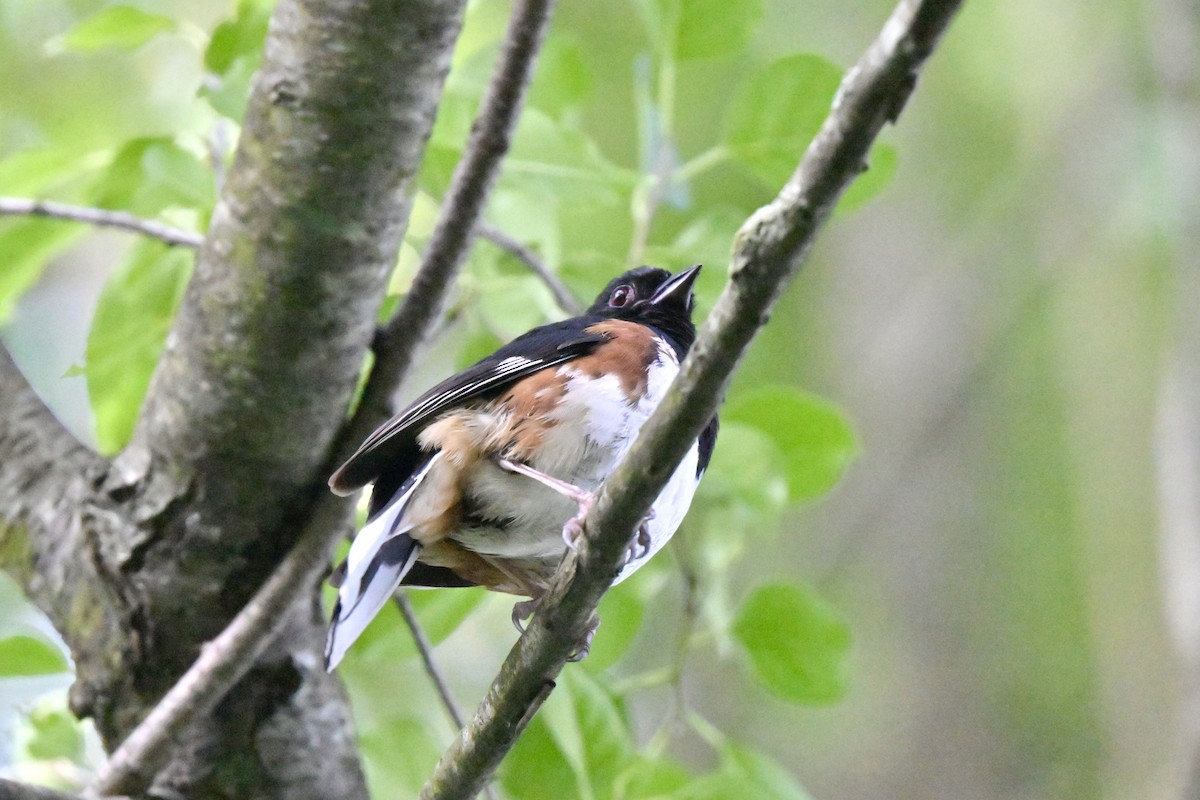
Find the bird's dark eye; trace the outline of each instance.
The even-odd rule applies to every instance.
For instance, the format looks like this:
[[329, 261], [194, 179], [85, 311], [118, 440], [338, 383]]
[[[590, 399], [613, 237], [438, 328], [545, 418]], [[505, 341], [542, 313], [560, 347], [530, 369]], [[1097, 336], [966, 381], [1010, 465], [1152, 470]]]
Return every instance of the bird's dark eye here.
[[626, 285], [621, 285], [614, 290], [610, 296], [609, 303], [610, 307], [619, 308], [626, 306], [634, 299], [634, 290], [632, 286]]

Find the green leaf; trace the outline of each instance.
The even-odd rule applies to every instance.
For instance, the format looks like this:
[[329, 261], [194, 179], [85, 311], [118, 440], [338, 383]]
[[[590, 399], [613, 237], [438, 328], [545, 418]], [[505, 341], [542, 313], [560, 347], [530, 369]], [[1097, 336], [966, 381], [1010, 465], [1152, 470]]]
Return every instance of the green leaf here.
[[82, 20], [64, 35], [62, 43], [67, 49], [79, 52], [87, 52], [110, 48], [129, 50], [137, 49], [161, 33], [175, 29], [176, 22], [169, 17], [149, 13], [133, 6], [115, 5], [103, 9], [97, 13]]
[[191, 271], [192, 254], [150, 241], [142, 241], [136, 245], [128, 261], [110, 277], [101, 294], [87, 342], [85, 370], [89, 395], [95, 419], [98, 446], [104, 452], [115, 452], [127, 443], [132, 433], [140, 407]]
[[65, 708], [40, 706], [31, 711], [27, 721], [31, 733], [24, 747], [29, 757], [38, 760], [68, 759], [75, 762], [81, 761], [84, 753], [84, 737], [78, 720]]
[[811, 800], [811, 798], [781, 766], [762, 755], [728, 742], [719, 745], [720, 763], [717, 769], [692, 781], [680, 790], [669, 795], [671, 800], [725, 800], [736, 797], [754, 798], [758, 800]]
[[[742, 394], [722, 411], [722, 419], [753, 426], [767, 435], [777, 445], [785, 460], [789, 498], [794, 501], [808, 500], [827, 492], [838, 480], [859, 449], [851, 426], [836, 405], [821, 397], [786, 386], [765, 386]], [[719, 442], [717, 449], [718, 454], [724, 444]]]
[[595, 636], [589, 656], [581, 664], [591, 672], [599, 672], [616, 663], [632, 643], [642, 623], [645, 607], [638, 595], [630, 586], [622, 585], [605, 594], [598, 609], [603, 628]]
[[212, 208], [215, 196], [211, 170], [203, 160], [171, 139], [164, 137], [135, 138], [125, 143], [91, 187], [89, 199], [92, 204], [107, 208], [119, 208], [136, 214], [153, 215], [172, 207], [184, 207], [206, 213]]
[[791, 702], [816, 705], [832, 703], [844, 694], [846, 687], [845, 662], [850, 640], [849, 631], [833, 608], [812, 589], [792, 584], [775, 583], [757, 587], [743, 603], [734, 625], [733, 633], [749, 656], [756, 678], [772, 693]]
[[547, 723], [550, 733], [576, 773], [578, 790], [582, 797], [606, 797], [617, 776], [625, 767], [634, 750], [631, 734], [623, 714], [613, 697], [597, 678], [582, 670], [569, 670], [561, 674], [554, 710], [547, 702]]
[[563, 35], [548, 38], [538, 57], [538, 67], [530, 87], [529, 105], [542, 111], [557, 116], [569, 109], [577, 107], [588, 96], [592, 86], [592, 77], [580, 46]]
[[[500, 782], [505, 795], [514, 800], [546, 800], [550, 798], [576, 798], [578, 794], [575, 772], [565, 763], [564, 755], [550, 734], [546, 719], [545, 706], [532, 721], [502, 764]], [[557, 689], [548, 702], [553, 701]]]
[[247, 57], [236, 59], [233, 65], [219, 77], [206, 82], [198, 91], [198, 96], [206, 100], [217, 113], [231, 120], [239, 121], [244, 117], [245, 109], [249, 97], [252, 79], [258, 68], [258, 62]]
[[487, 329], [503, 341], [507, 341], [560, 315], [549, 288], [535, 276], [526, 273], [516, 275], [499, 275], [480, 279], [476, 294], [478, 312]]
[[700, 496], [708, 503], [731, 506], [740, 505], [768, 514], [777, 514], [785, 507], [788, 497], [785, 462], [779, 446], [768, 434], [749, 424], [734, 418], [726, 420], [730, 415], [723, 412], [719, 438], [709, 467], [699, 488]]
[[0, 186], [6, 195], [39, 196], [50, 193], [45, 191], [96, 168], [104, 157], [103, 153], [89, 151], [80, 146], [73, 149], [68, 146], [45, 146], [25, 149], [10, 154], [0, 162]]
[[454, 589], [409, 591], [407, 595], [425, 632], [432, 644], [436, 645], [443, 641], [457, 629], [485, 599], [487, 592], [481, 588], [452, 588]]
[[372, 796], [376, 797], [397, 796], [416, 797], [438, 760], [440, 749], [431, 738], [429, 723], [424, 720], [402, 717], [358, 731], [357, 738]]
[[214, 29], [204, 55], [204, 67], [217, 75], [225, 75], [239, 59], [246, 59], [256, 67], [261, 58], [273, 2], [266, 0], [240, 0], [234, 18], [220, 23]]
[[9, 317], [21, 295], [36, 282], [50, 259], [86, 233], [86, 228], [81, 225], [59, 220], [25, 218], [0, 222], [0, 252], [3, 256], [3, 263], [0, 267], [0, 323]]
[[675, 55], [678, 59], [709, 58], [728, 55], [741, 50], [747, 46], [762, 17], [763, 7], [761, 0], [681, 0], [676, 38]]
[[68, 663], [55, 645], [38, 637], [27, 635], [15, 635], [0, 640], [0, 677], [34, 676], [61, 673], [69, 671]]
[[799, 54], [778, 60], [756, 71], [740, 90], [726, 111], [725, 142], [737, 161], [770, 187], [782, 186], [794, 171], [802, 155], [827, 114], [843, 72], [832, 63], [815, 55]]
[[252, 77], [260, 65], [272, 4], [269, 0], [240, 0], [235, 17], [220, 23], [213, 31], [209, 44], [204, 53], [204, 64], [210, 75], [198, 92], [220, 114], [230, 119], [241, 121], [249, 94]]
[[886, 144], [876, 144], [868, 157], [868, 170], [856, 178], [839, 201], [837, 208], [838, 213], [854, 210], [878, 195], [894, 177], [897, 167], [897, 152], [894, 147]]
[[501, 185], [523, 191], [537, 189], [546, 191], [563, 206], [580, 205], [589, 207], [599, 203], [613, 203], [620, 199], [619, 191], [629, 191], [637, 184], [638, 176], [633, 171], [619, 167], [605, 157], [596, 143], [584, 133], [559, 123], [543, 113], [529, 107], [520, 117], [511, 152], [506, 160]]

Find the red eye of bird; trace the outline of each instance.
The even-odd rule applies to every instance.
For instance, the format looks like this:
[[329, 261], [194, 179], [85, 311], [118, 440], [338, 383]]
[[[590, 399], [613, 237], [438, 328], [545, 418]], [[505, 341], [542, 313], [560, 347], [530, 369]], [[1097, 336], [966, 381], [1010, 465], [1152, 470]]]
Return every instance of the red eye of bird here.
[[615, 308], [620, 308], [629, 304], [632, 300], [634, 295], [634, 291], [632, 287], [628, 285], [623, 285], [616, 288], [610, 296], [609, 305]]

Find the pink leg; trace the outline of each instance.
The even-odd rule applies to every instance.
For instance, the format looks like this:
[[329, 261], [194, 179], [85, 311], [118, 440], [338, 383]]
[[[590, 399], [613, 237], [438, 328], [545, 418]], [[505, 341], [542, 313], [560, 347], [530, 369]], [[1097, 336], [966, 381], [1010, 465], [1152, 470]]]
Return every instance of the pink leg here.
[[583, 522], [595, 499], [594, 493], [585, 490], [535, 469], [525, 464], [499, 457], [496, 462], [503, 470], [528, 477], [561, 494], [577, 503], [579, 508], [578, 513], [563, 525], [563, 539], [567, 546], [574, 550], [578, 539], [583, 533]]

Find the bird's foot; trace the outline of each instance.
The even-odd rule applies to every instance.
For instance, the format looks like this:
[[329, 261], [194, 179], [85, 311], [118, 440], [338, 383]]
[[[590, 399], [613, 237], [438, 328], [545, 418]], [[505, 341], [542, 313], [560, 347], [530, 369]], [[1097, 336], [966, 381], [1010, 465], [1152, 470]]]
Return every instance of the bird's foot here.
[[530, 619], [537, 609], [540, 602], [541, 597], [535, 597], [514, 604], [511, 614], [511, 619], [514, 626], [522, 635], [525, 631], [525, 623]]
[[646, 557], [650, 552], [653, 542], [648, 523], [654, 518], [654, 512], [652, 508], [639, 525], [635, 537], [628, 548], [621, 566], [626, 566], [632, 561]]
[[583, 640], [574, 652], [568, 658], [568, 662], [578, 662], [583, 660], [589, 655], [592, 642], [600, 625], [600, 621], [599, 617], [593, 614], [590, 624], [584, 635]]
[[[514, 625], [519, 632], [524, 634], [526, 628], [525, 624], [537, 610], [542, 598], [538, 597], [518, 602], [513, 606], [511, 618]], [[592, 642], [600, 624], [600, 618], [594, 614], [580, 644], [571, 654], [568, 658], [568, 662], [579, 662], [589, 655]]]

